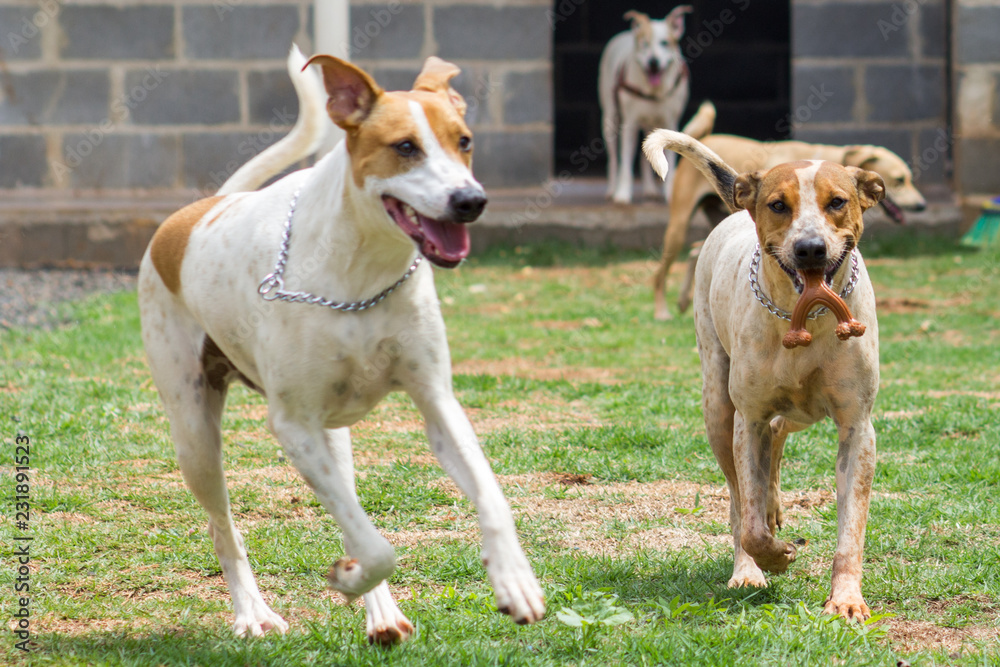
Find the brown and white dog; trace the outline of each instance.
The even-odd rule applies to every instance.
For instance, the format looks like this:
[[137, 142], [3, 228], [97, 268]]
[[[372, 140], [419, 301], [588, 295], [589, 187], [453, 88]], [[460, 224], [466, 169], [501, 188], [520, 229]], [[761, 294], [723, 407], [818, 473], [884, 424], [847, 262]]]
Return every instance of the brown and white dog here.
[[[651, 20], [648, 15], [635, 11], [626, 12], [625, 19], [632, 22], [631, 29], [613, 36], [603, 51], [599, 66], [598, 91], [602, 114], [602, 131], [608, 158], [608, 187], [606, 196], [616, 203], [627, 204], [632, 201], [633, 167], [639, 131], [649, 132], [658, 127], [676, 129], [689, 97], [689, 71], [680, 49], [680, 40], [684, 33], [684, 15], [693, 9], [687, 5], [675, 7], [663, 20]], [[655, 197], [659, 190], [648, 164], [640, 159], [640, 167], [644, 196]], [[669, 181], [662, 191], [665, 198], [670, 199]]]
[[[890, 219], [900, 224], [904, 222], [903, 210], [921, 211], [926, 207], [926, 201], [914, 184], [911, 170], [904, 160], [887, 148], [871, 145], [857, 145], [841, 146], [814, 144], [798, 141], [762, 142], [733, 135], [711, 134], [715, 116], [714, 106], [706, 101], [684, 128], [684, 132], [698, 139], [737, 171], [746, 172], [769, 168], [785, 162], [816, 159], [830, 161], [846, 166], [858, 167], [878, 173], [886, 185], [886, 196], [880, 203]], [[696, 165], [681, 160], [673, 181], [668, 224], [664, 237], [662, 255], [653, 281], [656, 320], [666, 320], [671, 318], [665, 299], [666, 281], [670, 269], [683, 247], [692, 218], [699, 208], [703, 209], [714, 225], [729, 214], [719, 203], [712, 184], [700, 174]], [[690, 302], [690, 279], [679, 296], [679, 310], [684, 313]], [[693, 274], [697, 253], [689, 267], [689, 276]]]
[[[295, 49], [288, 60], [303, 115], [311, 118], [274, 150], [264, 151], [222, 187], [222, 195], [197, 202], [169, 217], [158, 230], [140, 266], [139, 291], [143, 338], [152, 374], [165, 406], [183, 477], [209, 516], [209, 531], [233, 600], [236, 634], [259, 635], [289, 626], [261, 597], [230, 508], [222, 463], [221, 417], [229, 383], [238, 379], [267, 397], [269, 427], [287, 456], [341, 527], [346, 554], [327, 574], [331, 585], [351, 599], [364, 595], [369, 640], [383, 644], [407, 638], [414, 628], [394, 603], [385, 581], [395, 567], [394, 550], [367, 518], [356, 496], [349, 429], [391, 391], [406, 390], [424, 416], [431, 447], [445, 469], [478, 508], [484, 544], [482, 555], [500, 609], [519, 623], [533, 623], [545, 613], [543, 594], [516, 537], [513, 516], [452, 388], [450, 356], [430, 264], [453, 268], [470, 250], [466, 224], [477, 219], [487, 200], [472, 172], [472, 136], [463, 119], [466, 104], [448, 83], [460, 71], [450, 63], [429, 57], [410, 92], [386, 92], [355, 65], [324, 55], [312, 59], [322, 70], [322, 82]], [[312, 168], [297, 171], [261, 191], [247, 192], [316, 145], [316, 128], [327, 128], [324, 112], [346, 132], [346, 139]]]
[[[734, 213], [715, 228], [703, 245], [696, 275], [694, 314], [703, 378], [703, 408], [708, 440], [727, 481], [731, 502], [730, 516], [735, 552], [730, 587], [768, 585], [762, 571], [783, 572], [796, 557], [796, 547], [775, 537], [782, 524], [779, 472], [786, 436], [830, 416], [835, 421], [839, 436], [836, 470], [838, 529], [831, 590], [824, 611], [862, 620], [871, 616], [861, 591], [863, 549], [876, 452], [871, 412], [879, 385], [879, 346], [874, 294], [865, 266], [856, 248], [863, 231], [862, 213], [884, 198], [884, 180], [875, 172], [827, 161], [799, 161], [740, 175], [709, 149], [685, 134], [661, 130], [648, 138], [643, 149], [660, 175], [666, 170], [663, 147], [679, 152], [696, 166]], [[781, 344], [790, 324], [782, 318], [794, 309], [806, 271], [819, 271], [867, 329], [863, 336], [842, 341], [835, 335], [837, 319], [827, 311], [809, 322], [812, 344], [789, 350]]]

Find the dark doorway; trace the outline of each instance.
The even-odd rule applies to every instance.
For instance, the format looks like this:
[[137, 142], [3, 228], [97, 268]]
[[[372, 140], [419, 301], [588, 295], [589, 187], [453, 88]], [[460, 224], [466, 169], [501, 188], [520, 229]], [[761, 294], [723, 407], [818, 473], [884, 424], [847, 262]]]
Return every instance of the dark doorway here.
[[[698, 0], [686, 20], [686, 32], [680, 43], [691, 70], [691, 93], [683, 124], [704, 100], [711, 100], [717, 108], [716, 131], [766, 140], [788, 139], [787, 115], [790, 107], [790, 2], [753, 2], [749, 0]], [[652, 0], [630, 0], [623, 2], [556, 0], [554, 7], [555, 167], [557, 173], [567, 169], [578, 175], [581, 161], [570, 162], [573, 155], [601, 138], [597, 82], [598, 64], [603, 48], [614, 35], [630, 27], [622, 15], [631, 8], [661, 20], [678, 2], [659, 2]], [[604, 158], [589, 162], [584, 175], [603, 176], [607, 165]]]

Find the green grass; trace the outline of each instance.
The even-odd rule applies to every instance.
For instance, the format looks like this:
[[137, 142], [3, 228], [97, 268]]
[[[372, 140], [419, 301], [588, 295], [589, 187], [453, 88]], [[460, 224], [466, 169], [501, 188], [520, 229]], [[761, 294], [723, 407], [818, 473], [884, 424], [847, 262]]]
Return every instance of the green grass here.
[[[386, 650], [366, 645], [363, 610], [341, 604], [325, 588], [324, 571], [342, 552], [339, 529], [280, 456], [263, 423], [264, 401], [247, 390], [234, 387], [226, 417], [226, 453], [234, 511], [264, 595], [291, 624], [289, 635], [244, 641], [230, 637], [231, 606], [205, 527], [205, 516], [181, 481], [160, 404], [143, 359], [135, 294], [106, 295], [65, 309], [71, 323], [51, 331], [7, 331], [0, 337], [0, 409], [5, 456], [0, 462], [3, 497], [13, 496], [13, 440], [21, 432], [32, 440], [32, 664], [73, 665], [742, 665], [746, 664], [949, 665], [999, 664], [997, 612], [1000, 607], [1000, 296], [1000, 256], [920, 240], [865, 248], [880, 304], [882, 385], [876, 409], [879, 461], [867, 537], [864, 592], [879, 621], [859, 627], [822, 615], [836, 535], [832, 490], [836, 435], [830, 422], [791, 437], [784, 456], [785, 534], [809, 540], [796, 563], [765, 590], [727, 590], [732, 561], [721, 476], [704, 438], [698, 363], [690, 315], [663, 324], [651, 321], [650, 255], [556, 245], [496, 249], [452, 272], [436, 272], [456, 371], [455, 384], [514, 509], [520, 537], [549, 598], [550, 614], [534, 627], [518, 627], [496, 611], [480, 560], [475, 512], [430, 458], [417, 413], [407, 397], [394, 394], [354, 431], [361, 500], [373, 520], [398, 546], [399, 565], [389, 583], [418, 632], [407, 644]], [[15, 610], [13, 557], [0, 561], [0, 591], [5, 621]], [[1, 520], [7, 555], [17, 533], [10, 500]], [[6, 634], [0, 664], [29, 664]], [[560, 476], [575, 476], [589, 485], [563, 484]]]

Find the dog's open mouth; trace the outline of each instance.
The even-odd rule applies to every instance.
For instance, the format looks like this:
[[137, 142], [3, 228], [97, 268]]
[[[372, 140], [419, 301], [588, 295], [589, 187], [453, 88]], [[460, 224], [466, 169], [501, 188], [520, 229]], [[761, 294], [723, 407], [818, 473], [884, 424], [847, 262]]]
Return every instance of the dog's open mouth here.
[[905, 217], [901, 208], [886, 195], [880, 203], [888, 216], [897, 224], [905, 224]]
[[383, 195], [382, 200], [387, 212], [400, 228], [417, 244], [422, 255], [434, 264], [444, 268], [452, 268], [458, 265], [468, 256], [470, 249], [470, 239], [466, 224], [432, 219], [422, 215], [411, 206], [389, 195]]
[[[805, 284], [804, 271], [797, 270], [789, 267], [773, 252], [770, 253], [784, 272], [789, 276], [792, 281], [797, 293], [802, 294]], [[854, 248], [854, 243], [848, 243], [847, 247], [836, 262], [826, 268], [824, 272], [824, 280], [828, 286], [832, 286], [832, 282], [834, 277]]]

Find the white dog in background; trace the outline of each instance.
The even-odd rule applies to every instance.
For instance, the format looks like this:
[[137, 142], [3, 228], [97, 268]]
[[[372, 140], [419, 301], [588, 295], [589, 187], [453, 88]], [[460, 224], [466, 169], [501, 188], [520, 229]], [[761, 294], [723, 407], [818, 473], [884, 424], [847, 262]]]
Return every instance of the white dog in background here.
[[[650, 132], [658, 128], [677, 129], [689, 95], [689, 71], [681, 52], [679, 42], [684, 33], [684, 15], [692, 10], [691, 6], [683, 5], [675, 8], [662, 20], [651, 20], [648, 15], [635, 11], [628, 11], [623, 17], [632, 22], [631, 29], [614, 36], [605, 48], [600, 61], [598, 85], [602, 117], [602, 131], [608, 154], [608, 184], [607, 197], [620, 204], [628, 204], [632, 201], [633, 163], [636, 152], [638, 131]], [[647, 161], [640, 160], [644, 196], [655, 197], [659, 188]], [[664, 187], [664, 197], [669, 200], [675, 157], [671, 153], [669, 175]]]

